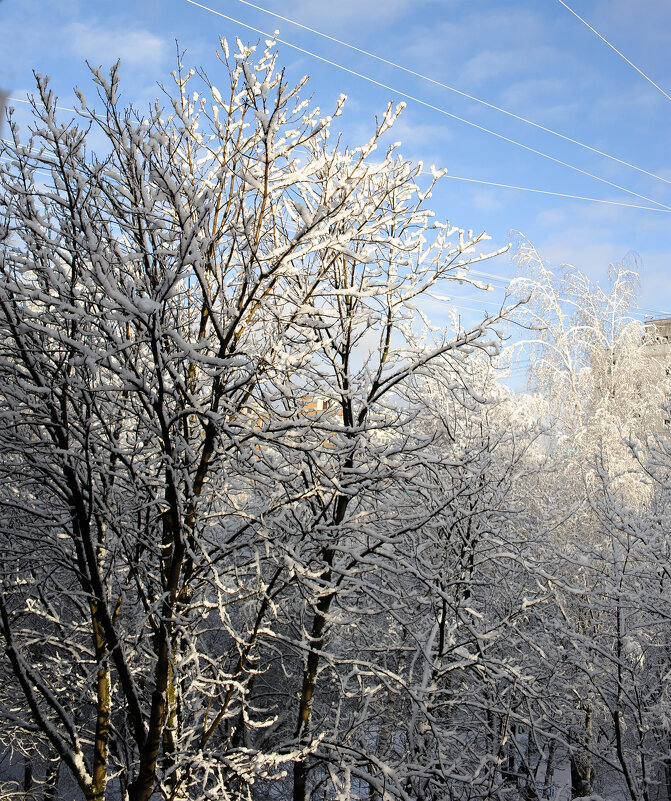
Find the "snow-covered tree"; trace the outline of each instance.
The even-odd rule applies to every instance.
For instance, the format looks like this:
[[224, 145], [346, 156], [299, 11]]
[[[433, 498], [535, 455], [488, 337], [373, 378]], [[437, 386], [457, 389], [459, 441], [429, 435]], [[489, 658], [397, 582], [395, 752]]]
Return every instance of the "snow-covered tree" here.
[[651, 509], [656, 495], [645, 464], [645, 443], [659, 433], [664, 419], [661, 406], [669, 391], [667, 360], [662, 349], [652, 347], [644, 327], [629, 315], [635, 301], [638, 276], [624, 265], [611, 269], [609, 290], [600, 289], [573, 267], [556, 276], [528, 245], [520, 253], [528, 272], [517, 281], [521, 292], [532, 295], [528, 305], [519, 310], [519, 318], [531, 332], [531, 386], [544, 397], [547, 418], [554, 426], [546, 441], [549, 468], [536, 505], [539, 550], [535, 558], [556, 600], [539, 621], [538, 637], [553, 673], [545, 689], [554, 709], [548, 730], [557, 733], [570, 758], [573, 795], [581, 798], [609, 785], [636, 801], [665, 797], [657, 791], [664, 754], [650, 731], [664, 731], [656, 704], [663, 691], [658, 647], [665, 639], [669, 622], [650, 610], [646, 597], [658, 585], [659, 559], [654, 554], [660, 544]]
[[532, 246], [522, 245], [517, 256], [524, 272], [512, 283], [513, 291], [531, 300], [518, 308], [517, 321], [530, 332], [522, 339], [530, 359], [530, 388], [552, 400], [552, 414], [560, 447], [570, 454], [579, 454], [588, 462], [603, 445], [614, 469], [630, 462], [631, 454], [622, 440], [629, 435], [659, 430], [663, 419], [660, 406], [666, 400], [668, 352], [652, 347], [655, 331], [646, 329], [631, 313], [636, 301], [639, 279], [635, 270], [625, 264], [610, 266], [608, 288], [604, 289], [574, 267], [566, 266], [559, 272], [551, 270]]
[[[34, 757], [33, 781], [88, 801], [247, 797], [272, 778], [294, 796], [416, 798], [415, 782], [439, 771], [438, 787], [449, 781], [449, 764], [415, 739], [417, 730], [440, 724], [417, 655], [436, 661], [416, 637], [411, 616], [445, 601], [461, 609], [470, 580], [430, 576], [421, 602], [404, 589], [393, 595], [403, 549], [424, 547], [406, 498], [421, 498], [423, 456], [407, 389], [441, 359], [495, 348], [485, 321], [473, 329], [428, 337], [414, 332], [415, 303], [440, 282], [468, 279], [468, 264], [483, 257], [475, 249], [485, 239], [432, 220], [415, 169], [391, 150], [373, 159], [373, 151], [399, 111], [387, 108], [370, 143], [348, 151], [329, 146], [330, 117], [311, 107], [277, 70], [272, 41], [259, 56], [239, 42], [234, 56], [222, 40], [224, 90], [178, 65], [175, 95], [144, 113], [118, 106], [119, 68], [94, 73], [98, 110], [79, 92], [78, 122], [60, 122], [48, 81], [39, 77], [33, 126], [25, 142], [11, 120], [0, 175], [0, 443], [1, 631], [3, 642], [0, 739], [6, 751]], [[404, 758], [391, 715], [399, 692], [414, 718], [406, 736], [420, 766]], [[455, 463], [467, 505], [487, 478], [486, 450], [482, 465], [471, 472], [472, 454]], [[474, 570], [476, 540], [463, 533], [443, 547], [462, 549], [451, 564], [462, 573]], [[455, 658], [471, 661], [485, 634], [474, 634]], [[108, 148], [96, 154], [86, 146], [90, 130]], [[484, 495], [478, 521], [497, 514]], [[433, 471], [450, 487], [450, 464]], [[463, 373], [455, 369], [452, 381], [463, 386]]]

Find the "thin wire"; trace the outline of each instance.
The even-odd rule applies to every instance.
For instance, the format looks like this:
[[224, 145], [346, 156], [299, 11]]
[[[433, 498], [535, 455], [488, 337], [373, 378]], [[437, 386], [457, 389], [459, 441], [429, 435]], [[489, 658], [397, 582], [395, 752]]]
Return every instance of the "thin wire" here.
[[[453, 296], [460, 300], [466, 300], [472, 303], [482, 303], [482, 308], [475, 308], [471, 306], [468, 306], [452, 303], [451, 298], [449, 302], [451, 307], [452, 307], [464, 310], [479, 312], [481, 313], [486, 312], [486, 304], [483, 298], [482, 302], [478, 297], [468, 298], [461, 296]], [[44, 170], [35, 167], [32, 172], [39, 172], [51, 178], [53, 176]], [[13, 160], [5, 156], [0, 156], [1, 161], [11, 162]], [[56, 189], [56, 187], [52, 184], [52, 188]]]
[[671, 100], [671, 96], [640, 69], [634, 64], [620, 51], [613, 45], [584, 19], [578, 14], [562, 0], [558, 0], [565, 8], [579, 20], [607, 45], [617, 54], [632, 67], [653, 86], [668, 99]]
[[508, 285], [512, 279], [509, 275], [508, 277], [477, 270], [469, 268], [468, 272], [477, 275], [485, 277], [489, 279], [497, 280], [503, 282]]
[[[450, 307], [463, 310], [481, 312], [487, 312], [485, 300], [480, 301], [479, 297], [467, 298], [463, 296], [458, 296], [450, 295], [448, 302]], [[506, 286], [513, 280], [512, 277], [508, 277], [468, 268], [468, 273], [474, 275], [485, 277], [491, 280], [503, 282]], [[650, 313], [658, 314], [667, 317], [671, 317], [671, 312], [664, 311], [645, 307], [630, 307], [630, 314], [635, 315], [637, 312], [645, 317]], [[459, 304], [453, 303], [452, 298], [483, 304], [481, 308], [476, 308]], [[50, 178], [53, 176], [43, 169], [35, 168], [32, 172], [38, 172]], [[5, 156], [0, 156], [0, 161], [11, 162], [13, 160]], [[493, 287], [494, 291], [502, 289], [500, 287]], [[56, 185], [51, 185], [51, 188], [57, 189]], [[494, 301], [494, 296], [490, 296]]]
[[[33, 168], [31, 172], [36, 172], [45, 175], [50, 178], [53, 178], [52, 174], [42, 169], [37, 168]], [[12, 164], [15, 160], [5, 156], [0, 156], [0, 160], [8, 163]], [[53, 188], [57, 188], [54, 185]]]
[[644, 307], [632, 307], [635, 309], [641, 311], [645, 313], [652, 313], [664, 315], [666, 317], [671, 317], [671, 312], [656, 309], [652, 309]]
[[[506, 276], [500, 275], [469, 268], [468, 272], [471, 274], [485, 277], [489, 279], [498, 280], [509, 284], [515, 276]], [[650, 312], [671, 317], [671, 312], [664, 311], [662, 310], [636, 306], [631, 306], [630, 311], [639, 311], [643, 313]]]
[[[8, 97], [7, 100], [8, 101], [18, 102], [32, 105], [30, 100], [11, 97]], [[55, 107], [56, 109], [70, 112], [75, 113], [79, 113], [74, 109], [60, 106], [56, 105]]]
[[[544, 194], [571, 199], [575, 199], [630, 208], [640, 209], [660, 212], [665, 213], [671, 213], [671, 210], [646, 206], [590, 197], [557, 192], [552, 191], [506, 184], [471, 178], [456, 176], [446, 173], [443, 177], [456, 180], [521, 191]], [[0, 141], [8, 144], [14, 144], [10, 141], [0, 137]], [[420, 171], [424, 175], [433, 175], [427, 171]]]
[[[460, 304], [454, 303], [449, 300], [449, 308], [464, 311], [468, 311], [486, 315], [489, 314], [483, 303], [483, 305], [481, 308], [477, 308]], [[58, 190], [56, 186], [52, 184], [50, 188]], [[477, 303], [477, 298], [473, 298], [472, 301]], [[45, 172], [40, 170], [35, 170], [35, 172]], [[0, 160], [4, 159], [4, 157], [0, 156]]]
[[476, 305], [482, 307], [481, 310], [486, 310], [495, 306], [501, 306], [505, 299], [497, 299], [493, 293], [489, 293], [483, 294], [486, 290], [480, 290], [480, 294], [471, 296], [465, 296], [457, 294], [452, 294], [449, 290], [447, 295], [437, 297], [432, 294], [427, 296], [434, 302], [442, 304], [446, 303], [450, 304], [454, 301], [465, 301]]
[[[526, 187], [517, 186], [470, 178], [451, 175], [449, 173], [442, 176], [450, 179], [493, 186], [510, 189], [550, 195], [572, 199], [576, 199], [630, 208], [642, 209], [666, 213], [671, 213], [671, 209], [666, 208], [656, 208], [642, 205], [626, 203], [604, 199], [576, 195]], [[422, 174], [430, 174], [425, 172]]]
[[[570, 198], [585, 200], [629, 207], [645, 209], [653, 211], [664, 211], [664, 209], [652, 209], [649, 207], [639, 206], [598, 199], [553, 192], [524, 187], [521, 187], [462, 177], [454, 176], [447, 174], [444, 177], [465, 181], [505, 188], [520, 190], [553, 195]], [[469, 273], [500, 281], [507, 284], [513, 279], [505, 276], [470, 269]], [[671, 312], [641, 307], [632, 307], [632, 311], [635, 310], [645, 313], [653, 313], [660, 314], [671, 317]], [[472, 311], [483, 311], [483, 309], [477, 309], [470, 307], [451, 304], [456, 308]], [[51, 174], [44, 170], [37, 168], [33, 172], [38, 172], [52, 178]], [[0, 156], [0, 160], [11, 163], [13, 160], [6, 156]], [[30, 103], [30, 101], [13, 98], [7, 98], [18, 102]], [[65, 107], [56, 106], [57, 109], [69, 111], [76, 111]], [[14, 143], [3, 138], [0, 140], [8, 145]], [[478, 302], [477, 298], [473, 298], [474, 302]], [[239, 23], [246, 27], [252, 27], [247, 26], [243, 23]], [[187, 2], [192, 2], [192, 0], [187, 0]], [[261, 31], [256, 31], [264, 35]], [[283, 42], [285, 45], [290, 43]], [[431, 174], [423, 172], [422, 174]], [[239, 0], [243, 2], [246, 0]]]
[[[644, 206], [532, 188], [516, 186], [469, 178], [447, 175], [451, 179], [517, 190], [619, 206], [671, 213], [671, 208], [659, 202], [639, 194], [515, 141], [418, 99], [394, 89], [320, 56], [283, 40], [277, 39], [282, 43], [371, 82], [395, 92], [426, 106], [544, 157], [631, 194], [659, 205], [659, 209]], [[589, 146], [546, 128], [533, 122], [446, 85], [361, 49], [290, 19], [266, 10], [246, 0], [239, 1], [329, 39], [436, 84], [563, 138], [653, 177], [671, 183], [670, 181]], [[191, 0], [186, 1], [264, 35], [268, 34]], [[28, 100], [10, 97], [10, 101], [31, 104]], [[74, 109], [56, 105], [56, 109], [77, 113]]]
[[671, 184], [671, 180], [658, 175], [580, 141], [556, 131], [536, 122], [444, 83], [431, 77], [397, 63], [345, 41], [303, 24], [297, 21], [274, 12], [246, 0], [237, 0], [243, 4], [253, 8], [352, 50], [413, 76], [421, 79], [527, 124], [583, 148], [654, 178]]
[[[39, 152], [39, 149], [30, 147], [26, 145], [21, 144], [20, 147], [30, 152]], [[0, 142], [11, 146], [15, 146], [15, 142], [4, 138], [0, 137]]]
[[[671, 207], [665, 204], [621, 186], [561, 160], [457, 115], [377, 80], [280, 38], [275, 36], [276, 41], [355, 76], [437, 112], [475, 128], [570, 169], [639, 198], [671, 211]], [[272, 35], [257, 28], [193, 0], [185, 0], [189, 3], [255, 32], [264, 37], [272, 37]]]

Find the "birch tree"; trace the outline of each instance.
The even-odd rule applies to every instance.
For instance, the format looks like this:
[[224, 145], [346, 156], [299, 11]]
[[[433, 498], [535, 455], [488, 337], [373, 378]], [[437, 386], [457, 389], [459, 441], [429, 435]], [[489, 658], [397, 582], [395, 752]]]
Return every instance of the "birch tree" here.
[[531, 331], [532, 386], [544, 396], [553, 429], [547, 441], [550, 467], [537, 509], [537, 524], [547, 544], [538, 551], [539, 568], [547, 577], [556, 605], [548, 607], [539, 625], [549, 634], [544, 645], [554, 675], [547, 689], [555, 704], [552, 726], [569, 753], [573, 797], [588, 796], [609, 786], [636, 801], [656, 797], [662, 755], [649, 732], [665, 730], [656, 717], [663, 681], [659, 673], [659, 648], [666, 638], [667, 622], [650, 608], [648, 593], [658, 593], [659, 557], [652, 552], [661, 545], [652, 510], [658, 501], [647, 467], [646, 444], [659, 436], [664, 416], [661, 406], [669, 390], [668, 356], [653, 346], [643, 326], [630, 313], [635, 300], [638, 276], [623, 265], [611, 268], [609, 288], [602, 289], [573, 267], [555, 275], [531, 247], [524, 247], [521, 255], [528, 272], [517, 281], [525, 293], [531, 292], [531, 302], [518, 313]]

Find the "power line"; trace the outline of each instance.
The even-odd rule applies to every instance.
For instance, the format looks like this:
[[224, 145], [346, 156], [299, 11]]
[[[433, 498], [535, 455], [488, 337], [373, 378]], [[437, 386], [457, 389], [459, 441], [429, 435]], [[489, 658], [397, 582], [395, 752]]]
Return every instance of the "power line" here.
[[[623, 207], [654, 211], [665, 213], [671, 213], [671, 209], [653, 207], [635, 204], [631, 204], [610, 200], [585, 196], [557, 192], [553, 191], [507, 184], [453, 175], [446, 173], [442, 177], [455, 180], [514, 190], [580, 200]], [[1, 139], [0, 140], [8, 144], [12, 144], [9, 140]], [[433, 175], [426, 171], [420, 171], [424, 175]], [[61, 110], [63, 107], [56, 106]]]
[[[603, 199], [506, 184], [471, 178], [447, 175], [450, 179], [521, 191], [587, 201], [630, 208], [671, 213], [671, 208], [653, 199], [648, 198], [532, 148], [434, 106], [395, 89], [304, 49], [278, 38], [277, 41], [378, 85], [437, 111], [558, 163], [600, 181], [659, 206], [658, 208]], [[329, 39], [436, 84], [558, 136], [639, 171], [669, 183], [668, 180], [565, 136], [505, 110], [462, 92], [449, 86], [357, 47], [262, 8], [245, 0], [238, 1]], [[191, 0], [186, 1], [190, 3], [264, 35], [269, 35], [251, 26]], [[30, 100], [8, 97], [10, 101], [30, 104]], [[75, 109], [55, 105], [56, 109], [77, 113]]]
[[[493, 293], [486, 296], [480, 294], [472, 296], [465, 296], [451, 293], [448, 289], [449, 295], [442, 295], [438, 297], [433, 294], [426, 295], [435, 303], [444, 303], [451, 304], [454, 300], [463, 301], [481, 306], [483, 310], [496, 306], [501, 307], [505, 297], [497, 300]], [[486, 302], [489, 300], [493, 302], [490, 303]], [[481, 293], [486, 290], [480, 290]]]
[[[368, 76], [285, 40], [275, 36], [276, 41], [322, 62], [335, 67], [395, 94], [417, 103], [425, 107], [489, 134], [509, 143], [547, 159], [553, 162], [663, 208], [671, 211], [671, 207], [667, 205], [584, 170], [483, 126], [452, 113], [444, 109]], [[271, 34], [193, 0], [185, 0], [189, 3], [255, 32], [263, 37], [271, 37]]]
[[[52, 174], [42, 169], [36, 168], [32, 168], [32, 172], [36, 172], [45, 175], [50, 178], [53, 178]], [[12, 164], [15, 160], [5, 156], [0, 156], [0, 160]], [[56, 188], [53, 184], [51, 188]]]
[[512, 278], [508, 276], [508, 277], [490, 273], [469, 268], [468, 272], [473, 274], [500, 281], [504, 282], [506, 285], [509, 284]]
[[[277, 41], [295, 49], [308, 55], [310, 55], [324, 62], [344, 70], [349, 73], [353, 74], [358, 77], [362, 78], [389, 90], [397, 93], [423, 105], [427, 106], [435, 110], [445, 114], [465, 123], [481, 129], [498, 137], [505, 139], [526, 149], [530, 150], [553, 160], [558, 161], [552, 157], [534, 150], [520, 143], [515, 142], [494, 132], [463, 119], [451, 114], [450, 113], [404, 93], [398, 91], [369, 77], [356, 72], [348, 68], [324, 58], [318, 55], [278, 38]], [[654, 211], [666, 211], [667, 213], [671, 212], [669, 207], [664, 206], [664, 208], [656, 209], [645, 206], [642, 206], [600, 199], [554, 192], [548, 190], [544, 190], [510, 185], [475, 179], [446, 174], [444, 177], [452, 178], [454, 180], [459, 180], [498, 187], [551, 195], [594, 202], [598, 202], [627, 207], [644, 209]], [[200, 4], [191, 0], [186, 1], [190, 3], [234, 22], [254, 31], [262, 35], [269, 35], [249, 25]], [[476, 274], [485, 277], [503, 282], [507, 284], [513, 279], [507, 277], [475, 270], [469, 270], [470, 273]], [[637, 310], [640, 313], [653, 313], [667, 316], [671, 316], [671, 312], [664, 311], [656, 309], [652, 309], [643, 307], [632, 307], [631, 311]], [[482, 312], [483, 310], [451, 303], [450, 305], [455, 308], [465, 310]], [[9, 97], [8, 100], [22, 103], [31, 104], [31, 101], [24, 99]], [[66, 111], [77, 113], [76, 110], [66, 107], [56, 105], [55, 108]], [[266, 10], [244, 0], [239, 0], [239, 1], [264, 11]], [[360, 49], [336, 39], [334, 41], [341, 43], [356, 50]], [[34, 172], [39, 172], [50, 177], [52, 176], [44, 170], [35, 169]], [[611, 184], [614, 186], [632, 194], [637, 194], [615, 184]], [[7, 162], [11, 162], [12, 160], [5, 156], [0, 156], [0, 160]], [[361, 52], [371, 55], [381, 61], [386, 61], [386, 60], [362, 50]], [[664, 205], [643, 196], [637, 195], [638, 196], [662, 206]], [[605, 182], [610, 183], [596, 176], [594, 176], [588, 173], [584, 173], [589, 176]], [[564, 165], [582, 172], [583, 171], [569, 165]], [[327, 38], [332, 39], [333, 37], [328, 36], [325, 34], [319, 34]], [[2, 138], [2, 141], [8, 144], [14, 144]], [[478, 302], [477, 298], [473, 298], [470, 302]], [[439, 83], [427, 77], [426, 79], [435, 83]], [[407, 72], [413, 72], [402, 67], [399, 69], [403, 69]], [[302, 27], [307, 27], [297, 23], [293, 23]], [[275, 16], [285, 19], [279, 15], [273, 14]], [[386, 62], [393, 66], [397, 66], [390, 62]], [[564, 5], [563, 0], [558, 0]], [[287, 20], [285, 21], [294, 22], [291, 20]], [[417, 74], [421, 77], [426, 77], [421, 75]], [[311, 31], [313, 29], [306, 28]], [[477, 101], [481, 103], [485, 101]], [[506, 114], [505, 110], [501, 110]], [[630, 167], [634, 165], [626, 165]], [[425, 172], [422, 174], [430, 174]], [[449, 89], [452, 87], [445, 87]], [[471, 98], [476, 100], [478, 98]], [[634, 169], [640, 169], [635, 167], [634, 167]], [[317, 30], [315, 33], [319, 33]], [[536, 123], [530, 123], [534, 125]], [[658, 177], [651, 174], [654, 177]], [[558, 163], [563, 164], [563, 162]]]
[[671, 180], [658, 175], [580, 141], [542, 125], [522, 116], [458, 89], [454, 87], [345, 41], [303, 24], [293, 19], [281, 15], [247, 0], [237, 0], [241, 3], [338, 44], [413, 76], [421, 79], [529, 125], [583, 148], [654, 178], [671, 184]]
[[652, 309], [644, 307], [631, 307], [644, 313], [651, 313], [663, 315], [666, 317], [671, 317], [671, 312], [656, 309]]
[[[23, 99], [11, 97], [8, 97], [7, 100], [8, 101], [18, 102], [27, 104], [32, 105], [31, 101], [27, 99]], [[79, 113], [74, 109], [57, 105], [53, 107], [57, 108], [56, 109], [70, 112], [75, 113]]]
[[576, 195], [552, 191], [506, 184], [446, 174], [444, 177], [456, 180], [493, 186], [502, 188], [550, 195], [554, 196], [587, 201], [624, 207], [629, 208], [641, 209], [666, 213], [671, 213], [671, 209], [667, 207], [661, 208], [656, 208], [642, 205], [626, 203], [604, 199]]
[[[458, 300], [466, 300], [471, 303], [482, 303], [480, 308], [457, 303], [454, 303], [451, 299], [447, 301], [448, 307], [464, 311], [476, 312], [482, 314], [488, 314], [487, 307], [484, 301], [480, 301], [478, 297], [468, 298], [462, 296], [458, 296]], [[38, 172], [50, 178], [53, 176], [48, 172], [35, 167], [31, 172]], [[10, 164], [13, 160], [5, 156], [0, 156], [0, 161], [10, 162]], [[56, 185], [50, 184], [51, 188], [58, 190], [57, 189]]]
[[[469, 268], [468, 272], [471, 274], [481, 276], [487, 278], [504, 282], [508, 285], [517, 276], [505, 276], [477, 270]], [[653, 313], [671, 317], [671, 312], [644, 307], [634, 306], [630, 306], [630, 313], [639, 312], [644, 314], [647, 313]]]
[[562, 0], [558, 0], [564, 7], [588, 28], [617, 54], [632, 67], [654, 87], [668, 99], [671, 100], [671, 96], [640, 69], [634, 64], [620, 51], [613, 45], [593, 27]]

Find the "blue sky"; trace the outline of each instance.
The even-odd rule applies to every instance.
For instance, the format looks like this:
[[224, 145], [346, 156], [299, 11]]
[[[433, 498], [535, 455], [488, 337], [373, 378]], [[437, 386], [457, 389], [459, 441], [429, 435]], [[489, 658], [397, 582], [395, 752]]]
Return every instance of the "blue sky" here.
[[[521, 232], [551, 264], [570, 263], [603, 283], [610, 265], [636, 253], [642, 280], [639, 315], [671, 313], [671, 213], [503, 188], [465, 180], [499, 183], [653, 208], [651, 200], [671, 207], [671, 102], [556, 0], [385, 0], [296, 0], [291, 5], [275, 0], [256, 0], [256, 4], [505, 109], [655, 174], [659, 179], [637, 171], [247, 5], [237, 0], [202, 0], [202, 4], [238, 21], [231, 21], [183, 0], [145, 0], [89, 3], [77, 0], [49, 3], [36, 0], [0, 1], [0, 87], [20, 99], [33, 87], [32, 69], [50, 76], [61, 105], [73, 106], [75, 84], [86, 91], [90, 84], [85, 59], [103, 67], [122, 57], [122, 98], [141, 107], [157, 95], [157, 82], [169, 83], [175, 59], [175, 39], [187, 52], [185, 63], [204, 67], [216, 85], [218, 65], [213, 55], [220, 35], [255, 42], [260, 36], [240, 23], [268, 32], [279, 29], [281, 38], [392, 88], [384, 88], [281, 43], [280, 61], [293, 81], [307, 73], [315, 102], [328, 111], [342, 91], [350, 100], [340, 121], [344, 142], [355, 146], [370, 137], [375, 117], [389, 102], [410, 95], [445, 111], [447, 115], [411, 100], [389, 139], [403, 141], [403, 155], [450, 171], [430, 201], [437, 217], [462, 227], [488, 231], [497, 249]], [[671, 91], [671, 5], [665, 0], [567, 0], [569, 6], [670, 95]], [[493, 276], [494, 292], [483, 299], [461, 287], [454, 301], [464, 309], [494, 309], [516, 267], [508, 254], [479, 267]], [[456, 115], [650, 199], [641, 199], [448, 116]], [[25, 110], [16, 102], [18, 120], [28, 121]]]

